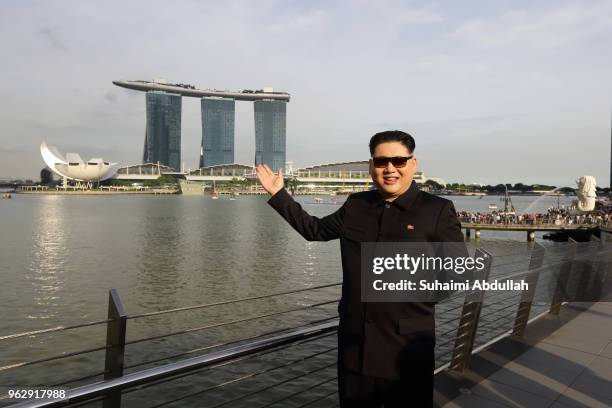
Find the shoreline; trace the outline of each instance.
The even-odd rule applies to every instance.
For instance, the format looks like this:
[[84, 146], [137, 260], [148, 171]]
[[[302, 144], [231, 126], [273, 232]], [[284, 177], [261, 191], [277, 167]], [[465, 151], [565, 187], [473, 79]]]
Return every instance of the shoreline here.
[[179, 190], [158, 190], [136, 191], [118, 191], [90, 190], [68, 191], [61, 190], [31, 191], [22, 191], [18, 190], [14, 192], [14, 194], [35, 195], [171, 195], [180, 194]]

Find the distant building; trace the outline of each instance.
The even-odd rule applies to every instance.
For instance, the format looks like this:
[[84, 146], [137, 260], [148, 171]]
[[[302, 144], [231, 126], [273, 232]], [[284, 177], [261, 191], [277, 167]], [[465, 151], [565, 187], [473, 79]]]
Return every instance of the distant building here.
[[[54, 146], [48, 146], [44, 141], [40, 146], [41, 155], [45, 163], [49, 169], [63, 178], [76, 181], [83, 182], [101, 181], [112, 177], [114, 173], [114, 168], [117, 163], [111, 163], [100, 158], [90, 158], [87, 162], [83, 161], [79, 155], [75, 153], [67, 153], [64, 157]], [[41, 171], [41, 177], [43, 176]]]
[[121, 80], [112, 83], [124, 88], [146, 92], [147, 122], [142, 163], [159, 163], [172, 167], [177, 171], [181, 170], [181, 96], [201, 98], [202, 128], [202, 139], [199, 163], [199, 168], [234, 163], [234, 139], [235, 101], [253, 101], [255, 113], [255, 132], [256, 140], [255, 165], [266, 163], [275, 171], [284, 166], [286, 157], [286, 106], [291, 96], [285, 92], [278, 92], [270, 87], [255, 90], [245, 89], [241, 91], [235, 91], [212, 89], [201, 89], [189, 84], [181, 83], [171, 83], [159, 79], [152, 81], [129, 81]]
[[160, 163], [171, 167], [179, 171], [181, 167], [181, 95], [168, 93], [161, 91], [148, 91], [146, 94], [146, 128], [143, 158], [143, 163]]
[[203, 97], [201, 101], [202, 131], [202, 141], [199, 167], [204, 167], [234, 163], [234, 140], [235, 106], [235, 100], [223, 98]]
[[286, 102], [282, 101], [266, 100], [254, 101], [255, 129], [256, 148], [255, 157], [255, 165], [267, 164], [274, 172], [285, 165], [286, 155]]
[[231, 163], [229, 164], [223, 164], [203, 167], [199, 169], [188, 172], [185, 177], [187, 180], [194, 181], [230, 180], [235, 179], [255, 179], [255, 170], [253, 166], [236, 163]]
[[[322, 182], [331, 181], [338, 182], [359, 183], [368, 182], [372, 179], [369, 173], [369, 160], [359, 161], [341, 162], [317, 165], [298, 169], [293, 171], [292, 175], [301, 181], [315, 182]], [[446, 182], [442, 178], [436, 177], [426, 177], [423, 172], [419, 171], [414, 173], [413, 180], [418, 184], [424, 184], [426, 181], [431, 180], [445, 186]]]
[[137, 164], [125, 166], [118, 169], [114, 178], [116, 179], [131, 180], [141, 180], [156, 179], [165, 174], [172, 175], [177, 175], [177, 172], [172, 168], [168, 166], [162, 165], [159, 163], [144, 163], [142, 164]]

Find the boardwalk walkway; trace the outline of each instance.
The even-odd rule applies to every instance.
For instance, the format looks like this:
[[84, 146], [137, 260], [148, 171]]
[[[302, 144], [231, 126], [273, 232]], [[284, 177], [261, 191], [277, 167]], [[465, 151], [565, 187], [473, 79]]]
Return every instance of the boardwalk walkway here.
[[[533, 407], [567, 408], [580, 407], [612, 407], [612, 303], [600, 302], [592, 304], [572, 304], [562, 308], [559, 316], [546, 315], [532, 324], [524, 339], [509, 338], [486, 349], [473, 358], [471, 370], [463, 375], [448, 374], [437, 382], [437, 405], [445, 408], [466, 407], [474, 408]], [[453, 398], [444, 397], [444, 390], [459, 386], [461, 394]]]

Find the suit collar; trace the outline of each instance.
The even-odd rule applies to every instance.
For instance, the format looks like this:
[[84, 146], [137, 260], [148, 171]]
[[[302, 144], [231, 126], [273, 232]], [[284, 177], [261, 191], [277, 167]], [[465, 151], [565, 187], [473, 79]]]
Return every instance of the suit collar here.
[[[403, 210], [407, 210], [415, 201], [420, 190], [419, 189], [416, 182], [413, 180], [408, 190], [394, 200], [391, 204], [396, 206]], [[385, 201], [381, 194], [376, 189], [373, 195], [371, 203], [371, 207], [378, 207], [384, 205]]]

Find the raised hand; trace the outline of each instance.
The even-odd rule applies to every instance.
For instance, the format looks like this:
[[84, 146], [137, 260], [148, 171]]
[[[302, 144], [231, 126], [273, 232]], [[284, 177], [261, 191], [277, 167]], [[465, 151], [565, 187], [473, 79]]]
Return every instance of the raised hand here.
[[259, 181], [262, 185], [265, 190], [272, 195], [276, 194], [279, 191], [284, 187], [284, 183], [283, 179], [282, 168], [279, 168], [278, 174], [276, 174], [265, 164], [263, 164], [256, 167], [256, 174]]

